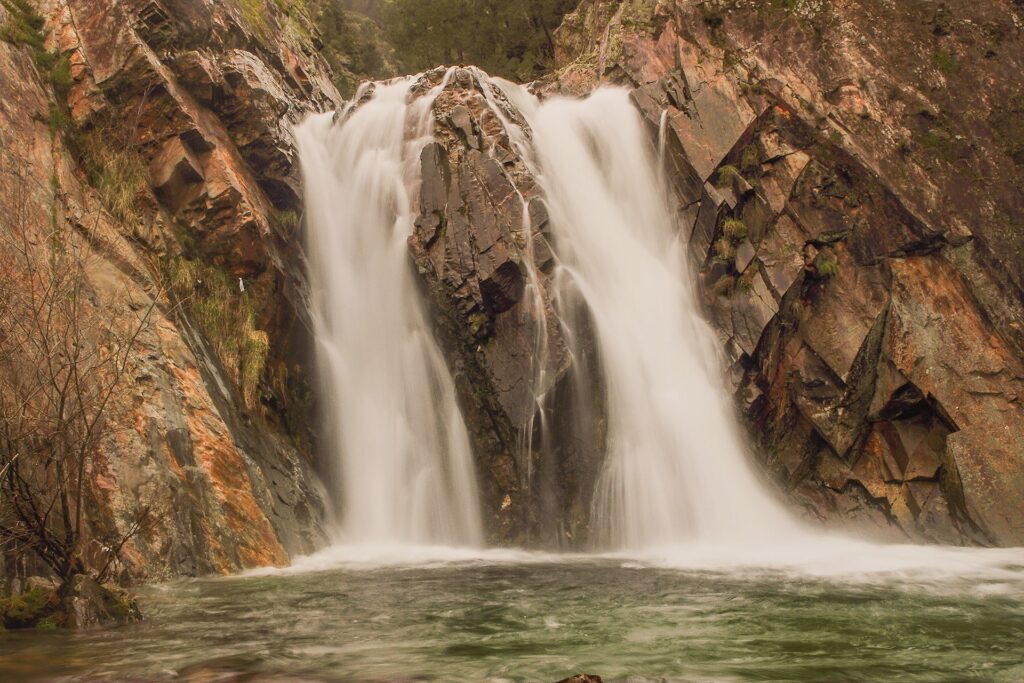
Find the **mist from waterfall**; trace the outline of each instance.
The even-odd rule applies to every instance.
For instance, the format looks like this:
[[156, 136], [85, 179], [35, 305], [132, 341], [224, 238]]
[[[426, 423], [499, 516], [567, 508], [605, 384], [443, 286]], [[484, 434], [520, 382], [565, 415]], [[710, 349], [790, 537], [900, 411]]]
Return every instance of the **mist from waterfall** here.
[[411, 269], [407, 240], [413, 229], [413, 189], [419, 186], [419, 152], [432, 135], [431, 104], [442, 86], [410, 103], [409, 89], [416, 79], [409, 78], [363, 90], [342, 112], [311, 117], [296, 129], [304, 180], [312, 313], [322, 393], [326, 446], [332, 451], [331, 497], [338, 508], [338, 542], [348, 545], [365, 544], [476, 546], [483, 542], [471, 449], [448, 368], [434, 338]]
[[593, 323], [606, 389], [608, 419], [607, 452], [594, 494], [592, 510], [592, 546], [604, 550], [641, 550], [693, 541], [712, 541], [723, 545], [799, 535], [798, 526], [754, 474], [723, 386], [723, 374], [713, 333], [701, 317], [686, 254], [650, 141], [626, 89], [601, 88], [585, 99], [552, 98], [541, 103], [518, 88], [504, 82], [502, 86], [523, 111], [532, 130], [534, 157], [551, 219], [557, 254], [565, 277], [555, 278], [578, 291]]

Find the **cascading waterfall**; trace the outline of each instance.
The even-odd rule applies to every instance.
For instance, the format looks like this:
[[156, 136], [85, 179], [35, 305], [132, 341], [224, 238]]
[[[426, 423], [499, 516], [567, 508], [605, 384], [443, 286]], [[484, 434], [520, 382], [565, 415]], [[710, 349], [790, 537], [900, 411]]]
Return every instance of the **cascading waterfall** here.
[[[525, 302], [539, 311], [550, 294], [575, 359], [572, 395], [589, 400], [600, 387], [607, 418], [606, 454], [593, 496], [591, 523], [594, 549], [618, 551], [679, 567], [775, 566], [825, 574], [936, 569], [957, 574], [1019, 560], [1019, 551], [987, 552], [912, 546], [882, 546], [811, 532], [781, 507], [751, 467], [725, 390], [715, 337], [698, 310], [686, 253], [646, 131], [625, 90], [605, 88], [582, 100], [555, 98], [540, 102], [522, 87], [475, 73], [481, 82], [503, 91], [530, 124], [527, 131], [503, 116], [494, 91], [483, 93], [540, 182], [548, 208], [559, 266], [546, 283], [530, 262]], [[416, 78], [366, 86], [339, 115], [313, 116], [296, 130], [305, 181], [313, 321], [323, 386], [322, 400], [329, 444], [337, 455], [334, 496], [340, 515], [337, 553], [330, 549], [296, 563], [294, 571], [352, 562], [524, 558], [511, 551], [481, 550], [482, 526], [469, 443], [449, 372], [428, 324], [408, 258], [421, 149], [432, 139], [433, 102], [454, 72], [430, 92], [412, 94]], [[586, 411], [567, 420], [540, 420], [542, 438], [551, 425], [574, 425], [571, 437], [597, 459], [601, 454], [590, 429], [596, 417]], [[549, 329], [540, 326], [534, 364], [539, 409], [550, 413], [545, 357]], [[598, 359], [585, 338], [595, 337]]]
[[[600, 89], [584, 101], [556, 98], [540, 103], [519, 86], [494, 80], [529, 120], [532, 137], [500, 116], [514, 143], [534, 166], [545, 192], [560, 264], [555, 278], [564, 321], [579, 319], [582, 306], [592, 321], [599, 349], [608, 414], [607, 453], [594, 496], [592, 521], [595, 548], [644, 549], [698, 540], [726, 543], [794, 533], [796, 525], [767, 492], [750, 468], [723, 390], [714, 337], [698, 312], [685, 253], [642, 122], [623, 89]], [[337, 454], [334, 478], [340, 509], [340, 540], [345, 543], [476, 545], [482, 537], [469, 443], [447, 367], [430, 331], [408, 263], [407, 240], [413, 225], [411, 188], [418, 187], [418, 153], [432, 137], [432, 102], [448, 80], [423, 97], [410, 98], [412, 78], [377, 85], [368, 100], [364, 89], [339, 116], [314, 116], [296, 130], [304, 173], [314, 320], [329, 442]], [[538, 339], [538, 357], [546, 351], [544, 337]]]
[[336, 123], [332, 114], [312, 117], [296, 129], [304, 179], [313, 321], [320, 369], [328, 445], [334, 449], [336, 470], [332, 477], [339, 506], [339, 541], [346, 544], [480, 545], [483, 537], [469, 439], [457, 404], [453, 383], [420, 301], [409, 262], [407, 240], [413, 228], [411, 189], [419, 186], [419, 152], [431, 136], [430, 108], [442, 85], [409, 103], [412, 78], [377, 85], [369, 100], [341, 112]]
[[594, 324], [607, 391], [608, 450], [594, 497], [592, 518], [595, 546], [604, 549], [647, 549], [695, 540], [725, 544], [798, 535], [797, 525], [770, 495], [751, 469], [726, 395], [714, 337], [698, 310], [685, 254], [646, 132], [625, 90], [602, 88], [583, 101], [557, 98], [540, 103], [515, 86], [500, 84], [523, 111], [533, 131], [534, 160], [545, 193], [561, 266], [587, 306]]

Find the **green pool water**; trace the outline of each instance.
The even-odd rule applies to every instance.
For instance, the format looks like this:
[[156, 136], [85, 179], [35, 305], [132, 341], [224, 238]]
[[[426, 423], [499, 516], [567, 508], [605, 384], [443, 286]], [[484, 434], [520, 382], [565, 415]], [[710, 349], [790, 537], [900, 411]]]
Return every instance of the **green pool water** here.
[[81, 633], [8, 633], [0, 635], [0, 680], [76, 679], [161, 680], [465, 681], [553, 681], [583, 671], [617, 681], [1024, 681], [1024, 581], [1017, 578], [1021, 567], [1005, 566], [996, 574], [931, 578], [896, 572], [860, 580], [802, 575], [791, 571], [679, 569], [612, 558], [477, 560], [388, 567], [347, 567], [266, 575], [182, 581], [144, 588], [140, 596], [147, 620], [135, 626]]

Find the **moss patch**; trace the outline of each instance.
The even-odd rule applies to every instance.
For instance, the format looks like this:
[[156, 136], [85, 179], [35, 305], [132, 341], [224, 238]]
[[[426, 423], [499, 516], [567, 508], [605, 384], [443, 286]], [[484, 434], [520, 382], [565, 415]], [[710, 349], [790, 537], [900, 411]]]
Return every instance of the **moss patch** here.
[[839, 271], [839, 264], [834, 254], [827, 250], [823, 250], [816, 255], [813, 265], [814, 273], [818, 279], [829, 279], [838, 275]]
[[213, 348], [221, 365], [240, 390], [247, 406], [253, 409], [258, 401], [258, 384], [264, 373], [270, 349], [269, 337], [266, 332], [256, 328], [256, 301], [252, 291], [241, 291], [237, 280], [221, 267], [205, 263], [201, 259], [178, 256], [170, 259], [166, 266], [168, 282], [182, 305], [189, 314]]
[[39, 627], [48, 628], [50, 623], [54, 629], [60, 620], [56, 613], [60, 603], [56, 591], [42, 588], [33, 588], [20, 595], [0, 599], [0, 622], [6, 628], [14, 629]]
[[725, 237], [732, 245], [738, 245], [746, 239], [748, 234], [748, 230], [746, 225], [741, 219], [735, 218], [727, 218], [723, 224], [723, 233]]
[[952, 76], [959, 72], [961, 68], [960, 62], [950, 53], [941, 49], [937, 49], [933, 54], [933, 60], [938, 69], [947, 77]]

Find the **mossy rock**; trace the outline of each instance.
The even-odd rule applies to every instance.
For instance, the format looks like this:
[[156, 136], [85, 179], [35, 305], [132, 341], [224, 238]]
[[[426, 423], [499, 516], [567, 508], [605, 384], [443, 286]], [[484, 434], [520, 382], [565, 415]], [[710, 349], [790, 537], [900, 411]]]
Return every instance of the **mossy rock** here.
[[135, 598], [125, 591], [100, 585], [90, 576], [78, 575], [72, 579], [65, 605], [66, 619], [64, 626], [80, 629], [101, 626], [125, 624], [142, 620], [142, 616]]
[[12, 629], [33, 628], [50, 619], [55, 625], [58, 621], [55, 616], [59, 609], [60, 603], [56, 590], [41, 588], [32, 588], [21, 594], [5, 598], [0, 598], [0, 620], [5, 628]]

